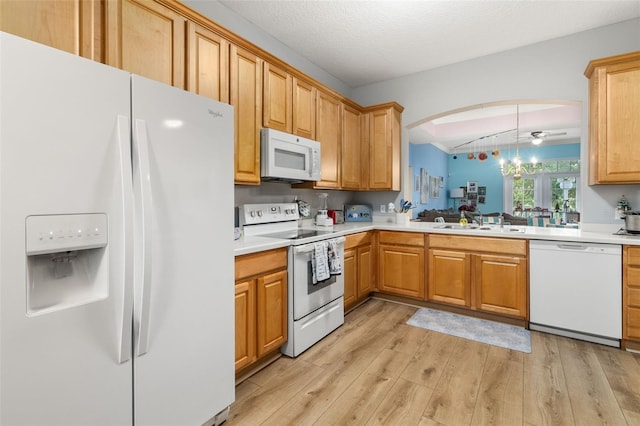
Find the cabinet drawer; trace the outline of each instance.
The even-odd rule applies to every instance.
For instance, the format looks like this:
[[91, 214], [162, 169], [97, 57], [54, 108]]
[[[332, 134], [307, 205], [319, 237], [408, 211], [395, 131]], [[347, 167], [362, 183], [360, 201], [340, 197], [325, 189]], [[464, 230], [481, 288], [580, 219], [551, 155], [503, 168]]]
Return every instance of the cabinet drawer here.
[[422, 233], [408, 232], [380, 231], [379, 234], [379, 244], [385, 244], [383, 243], [389, 244], [408, 245], [415, 246], [424, 247], [425, 243], [424, 240], [426, 235]]
[[236, 281], [261, 274], [271, 271], [286, 268], [287, 266], [287, 248], [282, 248], [268, 251], [255, 253], [239, 256], [235, 258], [235, 279]]
[[639, 309], [640, 311], [640, 288], [627, 288], [626, 291], [627, 292], [626, 305], [629, 307], [634, 307]]
[[372, 232], [362, 232], [355, 234], [347, 235], [345, 238], [345, 249], [349, 249], [357, 246], [371, 244], [372, 238]]
[[631, 265], [640, 266], [640, 247], [633, 247], [625, 246], [626, 252], [626, 261], [627, 265]]
[[429, 234], [428, 239], [429, 247], [433, 247], [472, 251], [478, 251], [484, 253], [501, 253], [519, 256], [526, 256], [527, 252], [527, 244], [526, 240], [516, 239], [479, 237], [451, 235]]

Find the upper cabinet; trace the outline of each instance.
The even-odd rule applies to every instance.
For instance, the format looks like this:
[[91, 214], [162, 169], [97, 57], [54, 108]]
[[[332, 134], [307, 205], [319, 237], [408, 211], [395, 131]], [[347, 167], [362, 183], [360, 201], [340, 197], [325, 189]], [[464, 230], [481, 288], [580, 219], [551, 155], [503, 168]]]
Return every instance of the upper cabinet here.
[[342, 179], [341, 186], [344, 189], [357, 190], [363, 189], [363, 177], [368, 169], [367, 154], [367, 145], [363, 139], [363, 115], [360, 109], [354, 107], [344, 103], [342, 105], [342, 116], [341, 175]]
[[229, 83], [228, 79], [229, 71], [229, 42], [206, 27], [193, 22], [187, 22], [187, 90], [224, 103], [229, 103]]
[[589, 80], [590, 99], [589, 104], [589, 184], [636, 184], [640, 182], [640, 121], [640, 51], [591, 61], [585, 71], [585, 75]]
[[292, 77], [284, 70], [264, 61], [263, 82], [263, 126], [289, 133], [292, 133], [292, 105], [293, 101], [292, 92]]
[[336, 189], [340, 188], [341, 158], [341, 103], [339, 99], [329, 93], [322, 91], [317, 91], [317, 98], [316, 121], [316, 139], [321, 143], [321, 180], [315, 183], [317, 188], [329, 188]]
[[185, 88], [185, 38], [187, 21], [185, 17], [157, 2], [136, 0], [106, 1], [107, 18], [106, 63], [130, 72], [180, 88]]
[[369, 155], [368, 188], [374, 190], [400, 190], [401, 114], [403, 109], [400, 105], [392, 103], [366, 108], [369, 112], [369, 141], [368, 145]]
[[269, 127], [321, 142], [321, 179], [315, 183], [307, 182], [302, 186], [327, 189], [372, 190], [400, 190], [400, 139], [402, 106], [392, 103], [363, 108], [189, 8], [176, 0], [0, 0], [0, 30], [79, 55], [234, 106], [235, 122], [235, 184], [260, 185], [260, 128]]
[[230, 103], [234, 106], [235, 120], [235, 183], [260, 185], [260, 131], [262, 120], [262, 67], [263, 61], [256, 55], [235, 45], [230, 46]]
[[101, 0], [59, 0], [55, 1], [47, 0], [1, 0], [0, 5], [0, 30], [9, 33], [43, 44], [97, 61], [103, 61], [102, 41], [104, 17], [101, 6]]

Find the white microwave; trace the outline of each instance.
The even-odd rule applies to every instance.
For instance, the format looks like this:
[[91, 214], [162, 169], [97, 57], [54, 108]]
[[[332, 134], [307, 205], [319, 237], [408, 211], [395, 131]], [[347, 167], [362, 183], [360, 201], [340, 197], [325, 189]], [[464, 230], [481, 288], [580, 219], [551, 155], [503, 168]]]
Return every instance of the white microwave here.
[[320, 180], [320, 165], [321, 148], [319, 142], [291, 134], [264, 127], [261, 131], [261, 174], [262, 180], [269, 181], [291, 182], [312, 181]]

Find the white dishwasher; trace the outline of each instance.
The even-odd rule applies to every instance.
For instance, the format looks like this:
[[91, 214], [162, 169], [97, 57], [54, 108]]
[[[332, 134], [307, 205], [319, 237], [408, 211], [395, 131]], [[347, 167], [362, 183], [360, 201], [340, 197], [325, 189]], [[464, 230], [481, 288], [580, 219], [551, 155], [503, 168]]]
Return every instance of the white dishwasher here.
[[530, 329], [552, 333], [612, 346], [619, 347], [622, 331], [622, 262], [620, 245], [553, 241], [538, 241], [530, 240]]

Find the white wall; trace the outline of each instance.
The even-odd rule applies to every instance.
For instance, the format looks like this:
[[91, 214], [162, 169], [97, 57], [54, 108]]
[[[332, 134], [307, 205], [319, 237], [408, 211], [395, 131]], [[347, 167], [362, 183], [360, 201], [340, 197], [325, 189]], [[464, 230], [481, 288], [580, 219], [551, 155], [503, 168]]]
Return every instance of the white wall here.
[[403, 115], [403, 154], [405, 169], [408, 149], [408, 134], [406, 126], [431, 116], [447, 111], [472, 105], [495, 101], [523, 99], [551, 99], [579, 101], [583, 103], [583, 122], [581, 146], [583, 178], [583, 213], [581, 219], [587, 223], [623, 223], [614, 219], [614, 206], [622, 194], [628, 197], [634, 209], [640, 209], [640, 185], [587, 186], [588, 102], [588, 81], [583, 74], [589, 60], [633, 51], [640, 50], [640, 19], [632, 20], [497, 54], [354, 89], [351, 96], [358, 104], [367, 105], [394, 100], [405, 107]]

